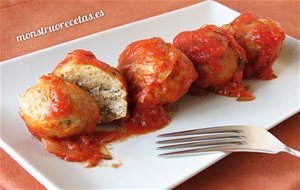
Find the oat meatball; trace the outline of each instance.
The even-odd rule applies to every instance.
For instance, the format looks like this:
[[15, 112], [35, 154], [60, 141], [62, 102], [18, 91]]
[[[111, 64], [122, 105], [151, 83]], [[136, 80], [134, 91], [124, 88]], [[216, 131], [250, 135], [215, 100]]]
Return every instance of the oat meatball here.
[[176, 101], [186, 93], [192, 83], [197, 77], [197, 73], [194, 68], [192, 62], [179, 50], [169, 43], [164, 42], [161, 38], [154, 37], [156, 38], [141, 40], [134, 42], [127, 46], [120, 56], [117, 68], [127, 79], [131, 99], [135, 102], [156, 105], [160, 104], [160, 105], [172, 103]]
[[[193, 83], [190, 90], [192, 94], [202, 94], [205, 89], [224, 95], [238, 97], [244, 96], [248, 91], [239, 84], [243, 75], [243, 67], [246, 60], [245, 52], [239, 45], [232, 36], [225, 31], [214, 25], [205, 25], [194, 31], [187, 31], [179, 33], [174, 39], [173, 42], [174, 46], [181, 50], [183, 52], [191, 59], [199, 75], [198, 79]], [[233, 87], [238, 85], [238, 88]]]
[[45, 75], [40, 77], [37, 84], [31, 87], [23, 94], [19, 96], [20, 103], [19, 110], [21, 118], [24, 120], [31, 133], [38, 138], [65, 138], [83, 133], [87, 133], [95, 131], [97, 122], [99, 119], [99, 109], [95, 100], [86, 92], [76, 85], [61, 78], [51, 75]]
[[127, 85], [125, 78], [116, 69], [101, 61], [97, 60], [95, 56], [92, 52], [83, 50], [76, 50], [68, 54], [67, 58], [66, 58], [57, 66], [53, 72], [54, 75], [65, 78], [67, 80], [73, 82], [82, 88], [90, 93], [96, 101], [100, 109], [100, 114], [101, 116], [99, 122], [100, 123], [108, 122], [125, 117], [127, 113], [127, 96], [128, 92]]
[[253, 13], [243, 13], [235, 19], [229, 24], [222, 26], [222, 28], [232, 34], [237, 41], [245, 50], [247, 56], [248, 62], [245, 66], [244, 71], [244, 75], [248, 78], [253, 77], [265, 80], [269, 80], [277, 76], [273, 73], [272, 66], [275, 61], [279, 55], [285, 36], [285, 34], [279, 23], [267, 17], [263, 17]]

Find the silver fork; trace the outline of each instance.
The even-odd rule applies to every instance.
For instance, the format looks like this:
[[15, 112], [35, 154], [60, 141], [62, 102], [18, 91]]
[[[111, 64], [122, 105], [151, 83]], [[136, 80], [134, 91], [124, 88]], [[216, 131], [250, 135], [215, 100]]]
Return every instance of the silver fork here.
[[265, 129], [260, 128], [252, 126], [235, 125], [231, 126], [224, 126], [191, 130], [171, 133], [162, 134], [158, 136], [159, 138], [166, 137], [172, 137], [191, 136], [189, 137], [179, 138], [163, 140], [157, 141], [157, 144], [164, 145], [157, 148], [163, 150], [178, 149], [182, 149], [184, 150], [159, 154], [159, 156], [174, 156], [199, 153], [220, 152], [258, 152], [263, 153], [276, 154], [280, 152], [285, 152], [300, 158], [300, 152], [289, 147], [284, 144]]

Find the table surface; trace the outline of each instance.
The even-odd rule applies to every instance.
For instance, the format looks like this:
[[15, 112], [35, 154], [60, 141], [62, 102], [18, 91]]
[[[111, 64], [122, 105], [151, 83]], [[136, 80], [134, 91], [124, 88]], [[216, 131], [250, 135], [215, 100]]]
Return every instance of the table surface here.
[[[111, 28], [181, 8], [200, 2], [192, 0], [188, 1], [174, 1], [170, 0], [160, 1], [131, 1], [127, 0], [119, 1], [90, 1], [86, 2], [80, 1], [21, 1], [1, 0], [0, 5], [0, 21], [1, 25], [0, 42], [1, 45], [0, 56], [1, 61], [7, 60], [22, 55], [26, 54], [58, 44]], [[176, 189], [300, 189], [300, 159], [285, 154], [271, 155], [255, 153], [233, 153], [223, 159], [175, 188]], [[240, 0], [230, 1], [223, 0], [219, 2], [239, 12], [249, 11], [270, 17], [280, 22], [287, 34], [300, 40], [300, 0], [288, 1], [284, 0], [268, 1], [244, 1]], [[17, 163], [4, 151], [0, 149], [1, 163], [0, 189], [46, 189]], [[18, 43], [16, 41], [16, 36], [36, 29], [40, 27], [54, 24], [89, 13], [93, 13], [101, 9], [105, 11], [105, 16], [100, 19], [78, 25], [39, 37]], [[269, 130], [286, 144], [296, 149], [300, 150], [300, 112]]]

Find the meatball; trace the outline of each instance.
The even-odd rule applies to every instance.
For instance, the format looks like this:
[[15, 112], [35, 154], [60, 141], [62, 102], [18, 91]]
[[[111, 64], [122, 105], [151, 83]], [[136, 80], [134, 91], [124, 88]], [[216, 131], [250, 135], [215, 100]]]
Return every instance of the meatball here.
[[192, 62], [179, 50], [169, 43], [164, 42], [161, 38], [155, 38], [140, 40], [130, 44], [126, 48], [119, 57], [119, 62], [117, 67], [126, 78], [128, 83], [131, 106], [131, 116], [128, 120], [122, 121], [122, 126], [131, 134], [142, 134], [159, 129], [167, 125], [171, 121], [164, 107], [165, 105], [170, 104], [176, 101], [186, 93], [192, 83], [197, 77], [197, 73], [194, 68]]
[[114, 120], [122, 118], [126, 116], [127, 112], [127, 96], [128, 92], [127, 85], [125, 78], [114, 68], [105, 63], [98, 60], [96, 58], [92, 52], [83, 50], [76, 50], [68, 54], [67, 58], [62, 61], [55, 69], [53, 72], [54, 75], [65, 78], [67, 80], [73, 82], [82, 88], [90, 93], [96, 101], [100, 109], [100, 115], [101, 115], [99, 123], [110, 122]]
[[245, 50], [247, 56], [248, 62], [245, 66], [244, 71], [244, 75], [248, 78], [253, 77], [265, 80], [268, 80], [276, 77], [277, 76], [273, 73], [272, 66], [275, 61], [279, 55], [283, 42], [285, 35], [283, 30], [277, 22], [267, 17], [263, 17], [253, 13], [243, 13], [235, 19], [229, 24], [222, 26], [222, 28], [232, 34], [237, 41]]
[[31, 133], [38, 138], [48, 138], [57, 139], [64, 138], [84, 133], [89, 133], [95, 131], [97, 122], [99, 119], [99, 109], [94, 99], [86, 92], [76, 85], [61, 78], [56, 77], [52, 75], [45, 75], [40, 77], [37, 84], [31, 87], [23, 94], [19, 96], [20, 104], [19, 111], [21, 117], [25, 122]]
[[152, 104], [156, 105], [160, 104], [160, 105], [172, 103], [176, 101], [186, 93], [192, 83], [197, 77], [197, 73], [194, 68], [192, 62], [179, 50], [169, 43], [164, 42], [161, 38], [154, 38], [137, 41], [129, 45], [122, 53], [119, 58], [119, 63], [117, 67], [126, 78], [127, 80], [131, 97], [134, 102]]
[[[173, 42], [174, 46], [182, 51], [192, 60], [199, 75], [198, 79], [193, 83], [190, 92], [197, 95], [203, 94], [204, 88], [223, 95], [238, 97], [245, 100], [253, 98], [251, 94], [240, 83], [243, 75], [243, 67], [246, 60], [245, 52], [238, 44], [233, 37], [223, 30], [214, 25], [205, 25], [194, 31], [187, 31], [179, 33], [174, 39]], [[246, 99], [245, 96], [249, 96]]]

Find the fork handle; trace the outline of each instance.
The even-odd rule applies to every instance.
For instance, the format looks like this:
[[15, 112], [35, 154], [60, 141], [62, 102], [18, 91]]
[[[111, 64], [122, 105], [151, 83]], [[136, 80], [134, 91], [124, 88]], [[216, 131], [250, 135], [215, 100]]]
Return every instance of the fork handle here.
[[285, 151], [286, 149], [285, 153], [286, 152], [296, 157], [300, 158], [300, 152], [296, 150], [289, 147], [286, 147]]

